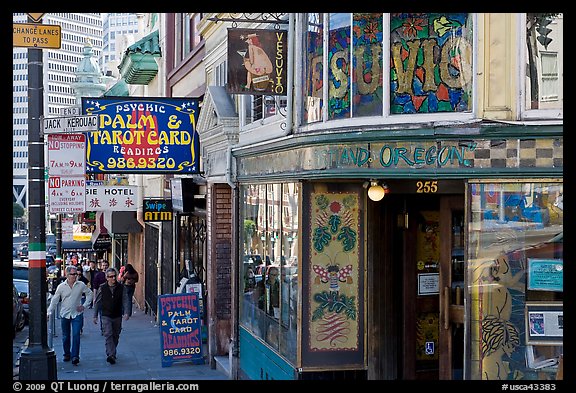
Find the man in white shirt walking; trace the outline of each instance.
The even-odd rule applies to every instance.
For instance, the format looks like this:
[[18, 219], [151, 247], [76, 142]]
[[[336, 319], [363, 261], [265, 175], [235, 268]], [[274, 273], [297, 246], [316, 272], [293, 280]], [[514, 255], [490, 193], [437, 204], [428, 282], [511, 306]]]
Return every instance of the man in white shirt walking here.
[[[77, 279], [79, 273], [77, 267], [73, 265], [66, 266], [66, 280], [59, 284], [53, 296], [47, 311], [49, 320], [51, 314], [61, 300], [60, 311], [63, 347], [64, 353], [63, 360], [68, 361], [72, 360], [72, 364], [76, 365], [79, 363], [80, 343], [81, 330], [83, 323], [83, 313], [86, 307], [90, 305], [92, 301], [93, 295], [92, 291], [81, 281]], [[84, 293], [86, 299], [82, 305], [82, 297]]]

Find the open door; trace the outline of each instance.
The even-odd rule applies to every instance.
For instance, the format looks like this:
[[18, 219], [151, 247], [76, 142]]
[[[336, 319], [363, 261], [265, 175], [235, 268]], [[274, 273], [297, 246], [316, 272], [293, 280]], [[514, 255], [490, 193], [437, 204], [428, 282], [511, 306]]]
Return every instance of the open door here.
[[440, 277], [439, 283], [440, 287], [440, 321], [439, 350], [441, 354], [439, 365], [439, 378], [444, 380], [463, 379], [464, 333], [464, 237], [464, 196], [443, 196], [440, 202], [440, 215], [442, 219], [440, 226], [440, 234], [443, 240], [441, 244]]
[[432, 192], [420, 192], [413, 186], [420, 183], [406, 180], [388, 181], [391, 192], [382, 201], [369, 204], [368, 214], [370, 218], [369, 237], [369, 254], [373, 259], [368, 276], [370, 292], [369, 334], [373, 339], [370, 346], [369, 376], [374, 379], [429, 380], [440, 379], [463, 379], [464, 323], [464, 182], [457, 180], [445, 180], [432, 182], [437, 188]]
[[463, 329], [464, 315], [464, 195], [405, 195], [404, 209], [398, 213], [398, 220], [404, 222], [402, 255], [403, 271], [403, 310], [402, 378], [422, 380], [437, 379], [462, 379], [464, 343]]

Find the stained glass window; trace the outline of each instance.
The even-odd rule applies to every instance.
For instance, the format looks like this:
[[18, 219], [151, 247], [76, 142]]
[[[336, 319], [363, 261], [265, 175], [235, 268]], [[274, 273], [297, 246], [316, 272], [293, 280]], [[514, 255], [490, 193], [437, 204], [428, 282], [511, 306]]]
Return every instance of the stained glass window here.
[[471, 110], [472, 69], [472, 52], [471, 29], [469, 25], [469, 15], [465, 13], [423, 14], [408, 13], [390, 14], [390, 54], [391, 58], [390, 81], [390, 114], [397, 114], [447, 112], [463, 112]]

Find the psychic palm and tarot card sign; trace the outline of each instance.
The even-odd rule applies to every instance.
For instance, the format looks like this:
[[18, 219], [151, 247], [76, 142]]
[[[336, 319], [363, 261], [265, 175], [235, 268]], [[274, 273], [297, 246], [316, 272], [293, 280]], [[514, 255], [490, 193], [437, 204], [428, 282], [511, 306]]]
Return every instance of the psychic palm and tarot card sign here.
[[198, 99], [179, 98], [99, 97], [100, 98], [82, 97], [82, 113], [99, 116], [99, 127], [97, 131], [87, 133], [86, 160], [86, 173], [162, 173], [195, 174], [199, 173], [199, 136], [196, 129], [199, 111]]
[[172, 362], [191, 361], [195, 364], [203, 364], [201, 325], [199, 298], [198, 293], [184, 293], [182, 294], [172, 294], [160, 295], [158, 298], [158, 304], [160, 328], [160, 339], [161, 347], [162, 367], [172, 366]]

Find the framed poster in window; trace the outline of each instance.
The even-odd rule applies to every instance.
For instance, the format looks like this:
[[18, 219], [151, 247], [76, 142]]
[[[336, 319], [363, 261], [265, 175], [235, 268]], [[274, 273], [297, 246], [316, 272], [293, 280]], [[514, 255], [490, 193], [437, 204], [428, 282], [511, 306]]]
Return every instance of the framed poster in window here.
[[525, 305], [526, 310], [525, 314], [526, 326], [526, 342], [530, 345], [563, 345], [563, 304], [558, 302], [530, 302]]

